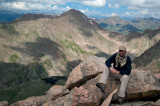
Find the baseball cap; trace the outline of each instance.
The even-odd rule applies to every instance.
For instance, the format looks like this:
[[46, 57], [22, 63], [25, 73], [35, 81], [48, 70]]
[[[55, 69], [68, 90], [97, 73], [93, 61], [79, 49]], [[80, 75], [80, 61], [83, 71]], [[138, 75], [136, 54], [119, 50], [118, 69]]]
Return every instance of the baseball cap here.
[[121, 50], [126, 51], [126, 47], [123, 45], [122, 44], [119, 48], [119, 50]]

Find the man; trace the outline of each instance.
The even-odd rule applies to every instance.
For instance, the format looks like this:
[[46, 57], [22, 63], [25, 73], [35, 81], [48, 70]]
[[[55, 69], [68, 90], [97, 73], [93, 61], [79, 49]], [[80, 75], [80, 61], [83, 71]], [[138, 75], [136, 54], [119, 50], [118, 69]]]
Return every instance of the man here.
[[[122, 45], [119, 47], [119, 51], [111, 56], [110, 58], [105, 61], [106, 66], [107, 66], [103, 72], [102, 77], [101, 75], [100, 83], [97, 83], [96, 86], [101, 89], [102, 92], [105, 92], [106, 84], [107, 84], [107, 80], [109, 76], [109, 75], [114, 78], [120, 80], [121, 84], [118, 92], [118, 96], [117, 99], [119, 103], [122, 103], [123, 101], [124, 96], [125, 98], [125, 92], [128, 82], [132, 67], [131, 66], [131, 60], [129, 56], [126, 55], [127, 51], [125, 46], [123, 45]], [[112, 65], [113, 62], [113, 67]]]

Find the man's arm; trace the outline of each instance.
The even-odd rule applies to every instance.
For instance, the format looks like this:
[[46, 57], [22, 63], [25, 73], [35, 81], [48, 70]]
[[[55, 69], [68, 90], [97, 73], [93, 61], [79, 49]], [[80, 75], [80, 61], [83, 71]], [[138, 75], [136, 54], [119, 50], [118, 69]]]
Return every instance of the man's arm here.
[[111, 66], [111, 65], [115, 60], [117, 53], [114, 54], [109, 58], [105, 61], [106, 66], [110, 69], [112, 73], [120, 74], [119, 73], [119, 71], [118, 71]]
[[117, 54], [116, 52], [115, 54], [114, 54], [109, 58], [105, 61], [106, 66], [110, 69], [111, 65], [115, 60], [115, 58]]
[[120, 71], [118, 71], [112, 67], [110, 67], [111, 72], [115, 74], [120, 74]]

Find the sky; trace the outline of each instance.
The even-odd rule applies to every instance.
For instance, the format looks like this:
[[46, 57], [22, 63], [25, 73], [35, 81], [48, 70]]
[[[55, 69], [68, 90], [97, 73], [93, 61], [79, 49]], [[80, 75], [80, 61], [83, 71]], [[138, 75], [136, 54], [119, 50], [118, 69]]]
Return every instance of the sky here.
[[160, 0], [0, 0], [0, 13], [5, 13], [10, 12], [23, 13], [50, 14], [60, 14], [71, 9], [75, 9], [80, 11], [89, 17], [104, 18], [105, 18], [113, 16], [117, 16], [125, 18], [149, 18], [151, 17], [160, 19]]

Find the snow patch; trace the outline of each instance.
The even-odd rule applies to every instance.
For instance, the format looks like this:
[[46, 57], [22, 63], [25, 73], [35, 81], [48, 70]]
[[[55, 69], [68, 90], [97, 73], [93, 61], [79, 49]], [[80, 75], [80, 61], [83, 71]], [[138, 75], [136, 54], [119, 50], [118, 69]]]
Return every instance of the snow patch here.
[[92, 25], [93, 25], [93, 20], [89, 20]]

